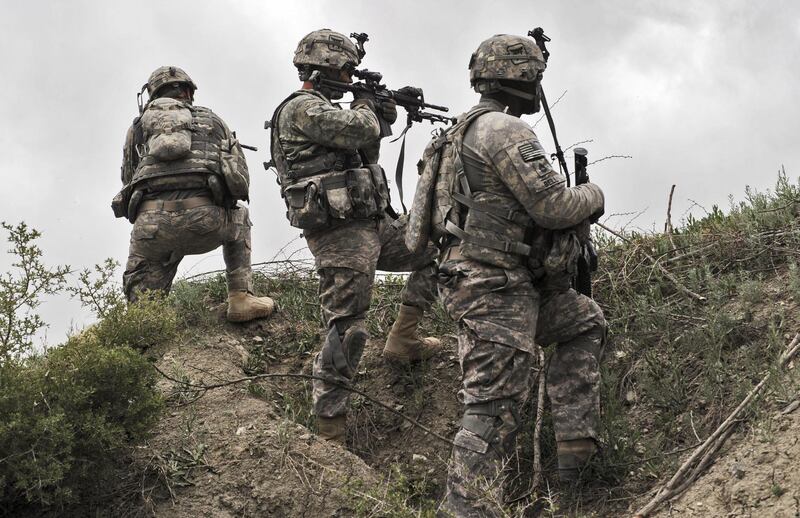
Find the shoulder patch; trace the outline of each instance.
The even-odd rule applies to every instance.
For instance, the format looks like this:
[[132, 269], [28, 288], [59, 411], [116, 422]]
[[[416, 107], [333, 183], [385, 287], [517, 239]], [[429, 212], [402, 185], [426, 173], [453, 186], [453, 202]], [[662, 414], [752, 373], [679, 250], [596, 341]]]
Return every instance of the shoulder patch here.
[[537, 159], [547, 157], [546, 153], [540, 144], [537, 141], [531, 140], [518, 145], [517, 149], [523, 161], [528, 162], [532, 162]]

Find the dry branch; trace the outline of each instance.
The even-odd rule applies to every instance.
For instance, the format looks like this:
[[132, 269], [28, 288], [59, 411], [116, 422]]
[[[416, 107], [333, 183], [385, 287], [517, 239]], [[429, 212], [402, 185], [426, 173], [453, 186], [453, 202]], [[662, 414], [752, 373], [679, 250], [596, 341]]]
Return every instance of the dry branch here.
[[[682, 493], [710, 464], [714, 457], [734, 430], [733, 426], [739, 421], [739, 416], [755, 398], [759, 396], [774, 373], [774, 371], [769, 371], [711, 436], [706, 439], [679, 468], [673, 476], [655, 495], [652, 499], [635, 514], [634, 518], [644, 518], [648, 516], [662, 503]], [[800, 350], [800, 333], [798, 332], [777, 363], [782, 370]]]
[[[682, 292], [691, 298], [700, 302], [704, 303], [708, 300], [705, 297], [690, 290], [685, 286], [672, 274], [662, 266], [658, 260], [642, 249], [642, 252], [655, 266], [659, 268], [663, 275], [677, 287]], [[628, 244], [632, 241], [620, 233], [598, 222], [597, 225]]]
[[538, 354], [540, 369], [538, 375], [538, 388], [536, 414], [533, 439], [534, 440], [533, 455], [533, 469], [534, 473], [531, 485], [531, 492], [536, 490], [542, 479], [541, 456], [541, 440], [540, 440], [545, 401], [546, 383], [546, 379], [548, 364], [545, 360], [544, 352], [541, 347], [538, 347]]
[[325, 382], [361, 396], [373, 403], [398, 416], [432, 436], [452, 446], [457, 446], [454, 442], [428, 428], [416, 420], [396, 410], [389, 405], [378, 400], [359, 390], [327, 378], [311, 375], [295, 373], [270, 373], [254, 375], [231, 380], [226, 380], [219, 383], [211, 384], [193, 383], [175, 378], [170, 376], [154, 365], [152, 366], [160, 375], [169, 380], [182, 386], [195, 389], [202, 392], [194, 401], [210, 390], [216, 389], [241, 383], [280, 378], [288, 378], [323, 381]]

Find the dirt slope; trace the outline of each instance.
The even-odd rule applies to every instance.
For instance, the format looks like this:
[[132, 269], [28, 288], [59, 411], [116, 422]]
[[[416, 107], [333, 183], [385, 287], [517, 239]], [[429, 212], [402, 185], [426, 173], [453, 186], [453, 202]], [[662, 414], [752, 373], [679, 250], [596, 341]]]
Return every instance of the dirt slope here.
[[711, 469], [676, 501], [656, 515], [662, 517], [767, 517], [793, 518], [800, 516], [800, 434], [800, 409], [785, 413], [780, 413], [765, 421], [760, 428], [736, 437]]
[[[176, 399], [158, 426], [154, 438], [139, 451], [140, 461], [147, 462], [157, 469], [163, 484], [170, 488], [171, 494], [153, 495], [153, 510], [156, 516], [212, 516], [216, 517], [241, 516], [352, 516], [348, 492], [377, 480], [371, 469], [359, 458], [343, 449], [325, 444], [303, 427], [281, 417], [272, 405], [252, 395], [244, 383], [209, 391], [197, 401], [186, 404], [196, 394], [186, 393], [182, 404]], [[210, 383], [243, 377], [242, 365], [247, 353], [240, 333], [235, 331], [197, 337], [163, 354], [157, 365], [172, 376]], [[165, 378], [160, 384], [165, 393], [173, 393], [178, 386]]]

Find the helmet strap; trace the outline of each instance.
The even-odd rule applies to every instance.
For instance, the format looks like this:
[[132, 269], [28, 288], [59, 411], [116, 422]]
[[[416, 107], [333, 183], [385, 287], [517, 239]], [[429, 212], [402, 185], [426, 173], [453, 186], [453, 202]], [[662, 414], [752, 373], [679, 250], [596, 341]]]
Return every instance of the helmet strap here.
[[537, 96], [533, 94], [511, 87], [500, 84], [498, 89], [501, 91], [509, 94], [526, 100], [531, 101], [535, 100]]

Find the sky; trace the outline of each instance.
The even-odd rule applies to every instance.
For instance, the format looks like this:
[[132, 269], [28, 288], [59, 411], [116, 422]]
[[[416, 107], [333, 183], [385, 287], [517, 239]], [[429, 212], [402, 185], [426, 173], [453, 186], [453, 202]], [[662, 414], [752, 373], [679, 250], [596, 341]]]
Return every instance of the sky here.
[[[563, 95], [552, 110], [562, 148], [585, 140], [590, 161], [609, 156], [628, 156], [604, 160], [589, 167], [590, 177], [606, 192], [606, 224], [616, 228], [663, 229], [670, 186], [677, 185], [671, 214], [676, 225], [689, 214], [701, 215], [715, 204], [727, 208], [729, 196], [742, 199], [746, 185], [762, 190], [772, 186], [782, 165], [794, 180], [800, 173], [800, 2], [786, 0], [705, 2], [640, 0], [593, 2], [563, 1], [420, 1], [202, 1], [0, 0], [0, 71], [0, 220], [12, 223], [24, 221], [43, 232], [40, 243], [49, 264], [68, 264], [79, 270], [111, 257], [125, 265], [131, 224], [113, 217], [109, 202], [120, 187], [119, 170], [125, 132], [137, 113], [136, 93], [158, 65], [176, 65], [187, 71], [198, 86], [194, 103], [214, 109], [246, 144], [258, 146], [259, 152], [246, 152], [250, 171], [254, 262], [272, 259], [289, 243], [282, 255], [304, 248], [297, 229], [289, 227], [274, 175], [260, 165], [268, 159], [268, 134], [262, 127], [277, 105], [300, 84], [291, 62], [296, 44], [306, 33], [324, 26], [343, 33], [366, 32], [370, 37], [362, 67], [380, 71], [390, 89], [412, 84], [424, 89], [427, 101], [449, 106], [454, 114], [468, 110], [478, 99], [469, 86], [467, 62], [481, 41], [498, 32], [522, 35], [540, 25], [552, 40], [543, 86], [551, 103]], [[64, 296], [46, 300], [40, 312], [49, 323], [48, 341], [58, 342], [69, 327], [90, 323], [90, 315]], [[416, 163], [434, 127], [423, 123], [412, 128], [406, 144], [405, 201], [413, 197]], [[178, 276], [223, 268], [221, 249], [205, 255], [184, 258]], [[554, 150], [546, 121], [533, 114], [523, 118], [534, 126], [546, 150]], [[393, 178], [399, 142], [383, 145], [381, 163]], [[11, 258], [2, 253], [0, 267], [7, 270]], [[394, 132], [403, 130], [402, 110]]]

